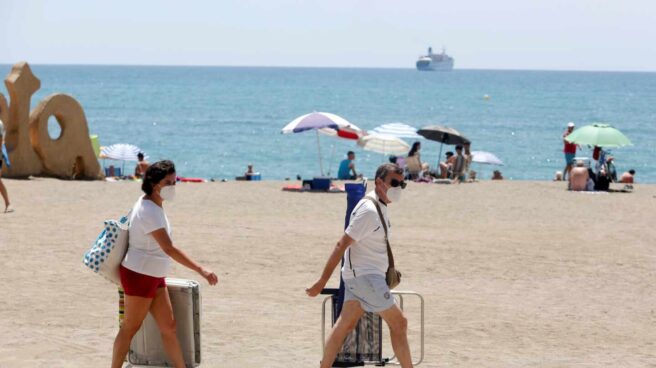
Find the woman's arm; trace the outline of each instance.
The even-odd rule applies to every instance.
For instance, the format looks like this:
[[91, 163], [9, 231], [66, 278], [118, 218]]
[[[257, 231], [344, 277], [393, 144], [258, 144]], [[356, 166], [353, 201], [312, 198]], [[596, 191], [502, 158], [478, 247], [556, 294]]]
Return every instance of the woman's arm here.
[[177, 262], [186, 267], [198, 273], [206, 279], [210, 285], [215, 285], [218, 281], [217, 276], [210, 270], [206, 269], [192, 259], [182, 250], [174, 246], [170, 237], [164, 228], [161, 228], [150, 233], [160, 246], [165, 253]]

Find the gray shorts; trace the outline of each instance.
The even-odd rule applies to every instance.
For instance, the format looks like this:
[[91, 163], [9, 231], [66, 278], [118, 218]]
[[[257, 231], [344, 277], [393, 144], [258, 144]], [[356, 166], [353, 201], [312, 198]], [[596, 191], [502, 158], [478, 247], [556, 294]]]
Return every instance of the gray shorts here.
[[380, 312], [388, 309], [394, 305], [395, 300], [391, 293], [384, 276], [373, 274], [368, 274], [349, 279], [344, 279], [345, 287], [345, 292], [344, 301], [354, 300], [360, 302], [361, 307], [368, 312]]

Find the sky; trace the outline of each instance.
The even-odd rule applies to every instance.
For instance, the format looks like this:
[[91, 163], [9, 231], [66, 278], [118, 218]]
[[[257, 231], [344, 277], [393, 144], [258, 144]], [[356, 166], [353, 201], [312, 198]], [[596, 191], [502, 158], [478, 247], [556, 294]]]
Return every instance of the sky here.
[[374, 0], [230, 0], [115, 0], [107, 1], [71, 0], [0, 0], [0, 64], [11, 64], [23, 59], [33, 64], [84, 64], [347, 67], [394, 68], [414, 68], [414, 62], [430, 45], [436, 50], [446, 47], [447, 53], [455, 58], [455, 67], [465, 69], [504, 69], [656, 71], [656, 0], [428, 0], [424, 1]]

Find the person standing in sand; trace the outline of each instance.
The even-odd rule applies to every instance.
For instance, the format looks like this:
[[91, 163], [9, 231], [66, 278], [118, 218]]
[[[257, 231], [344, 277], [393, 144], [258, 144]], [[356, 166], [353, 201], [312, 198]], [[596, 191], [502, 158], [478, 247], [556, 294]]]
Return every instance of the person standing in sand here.
[[466, 166], [466, 158], [463, 154], [463, 145], [457, 145], [455, 149], [456, 153], [455, 159], [453, 167], [453, 183], [460, 183], [464, 182], [466, 178], [466, 174], [465, 170]]
[[142, 179], [144, 176], [149, 164], [144, 158], [144, 154], [140, 151], [137, 156], [138, 160], [137, 164], [135, 168], [134, 177], [137, 179]]
[[148, 312], [152, 314], [159, 327], [165, 351], [175, 366], [181, 368], [185, 367], [183, 356], [176, 334], [176, 323], [174, 319], [171, 303], [165, 281], [170, 265], [171, 258], [186, 267], [197, 272], [212, 286], [219, 281], [214, 272], [203, 267], [194, 261], [183, 251], [174, 245], [170, 237], [171, 231], [169, 222], [163, 208], [163, 202], [173, 200], [175, 196], [176, 175], [174, 163], [168, 160], [156, 162], [146, 169], [142, 185], [142, 189], [145, 194], [135, 204], [130, 214], [129, 237], [129, 245], [127, 253], [119, 268], [121, 284], [125, 291], [125, 308], [124, 319], [113, 346], [112, 368], [121, 368], [132, 339], [140, 327]]
[[[350, 223], [330, 256], [318, 281], [311, 287], [306, 289], [307, 296], [314, 297], [322, 291], [341, 259], [345, 261], [341, 271], [345, 286], [345, 296], [341, 313], [327, 340], [320, 368], [330, 368], [345, 338], [352, 330], [365, 311], [376, 313], [382, 317], [389, 326], [393, 350], [402, 367], [408, 368], [413, 366], [407, 338], [407, 320], [396, 303], [386, 282], [386, 274], [389, 264], [385, 231], [384, 227], [388, 227], [388, 237], [390, 224], [387, 215], [387, 207], [389, 203], [398, 203], [405, 185], [403, 178], [403, 170], [397, 165], [388, 163], [378, 167], [375, 177], [375, 190], [369, 193], [356, 206], [351, 216]], [[376, 204], [377, 204], [387, 225], [382, 223]]]
[[563, 134], [563, 138], [564, 146], [563, 150], [565, 157], [566, 165], [563, 171], [563, 180], [567, 180], [567, 175], [569, 175], [572, 168], [573, 161], [576, 154], [577, 146], [575, 143], [571, 143], [566, 140], [567, 136], [572, 133], [575, 128], [575, 124], [572, 122], [567, 123], [567, 130]]
[[9, 213], [14, 211], [10, 206], [9, 196], [6, 188], [2, 180], [3, 157], [3, 153], [1, 151], [4, 144], [4, 124], [0, 119], [0, 194], [3, 199], [5, 204], [4, 213]]

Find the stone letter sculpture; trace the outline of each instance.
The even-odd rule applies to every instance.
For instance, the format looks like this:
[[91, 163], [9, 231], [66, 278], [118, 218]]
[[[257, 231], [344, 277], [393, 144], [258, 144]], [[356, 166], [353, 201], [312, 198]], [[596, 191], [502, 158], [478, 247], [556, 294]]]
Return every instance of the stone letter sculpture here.
[[[69, 179], [73, 178], [98, 179], [102, 177], [100, 166], [93, 150], [89, 136], [87, 121], [81, 105], [71, 96], [64, 94], [54, 94], [41, 101], [30, 114], [29, 110], [31, 97], [40, 87], [40, 81], [33, 75], [29, 66], [25, 61], [15, 64], [5, 82], [10, 96], [10, 103], [7, 115], [5, 98], [0, 93], [0, 117], [5, 123], [5, 142], [12, 168], [3, 167], [3, 176], [12, 177], [22, 177], [43, 175]], [[48, 133], [48, 120], [53, 115], [61, 127], [61, 136], [53, 140]]]

